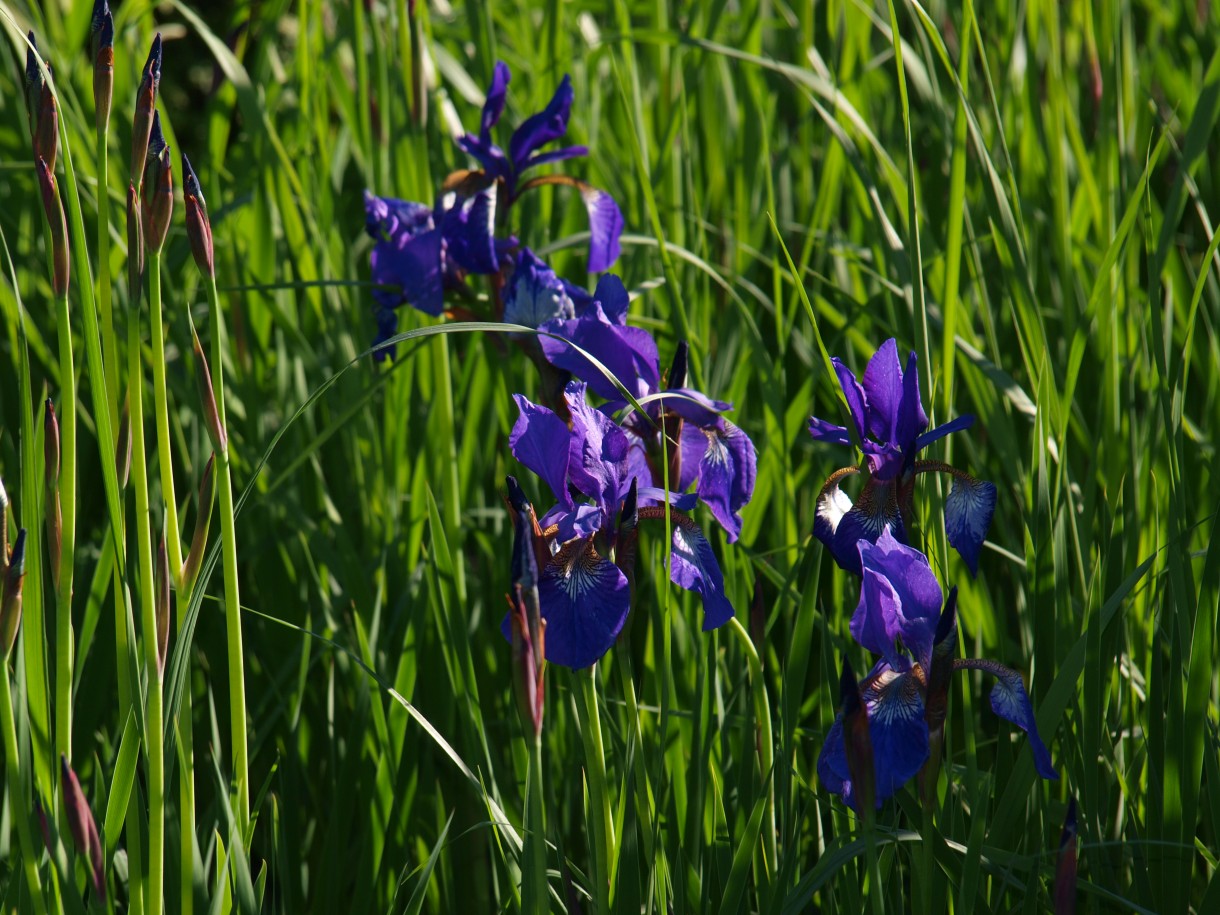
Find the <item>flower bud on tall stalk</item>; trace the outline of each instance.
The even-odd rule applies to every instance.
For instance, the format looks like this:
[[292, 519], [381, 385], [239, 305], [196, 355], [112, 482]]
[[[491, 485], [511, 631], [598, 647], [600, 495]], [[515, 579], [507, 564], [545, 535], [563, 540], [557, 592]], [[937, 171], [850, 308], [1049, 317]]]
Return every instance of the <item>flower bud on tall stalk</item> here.
[[7, 557], [0, 595], [0, 636], [5, 662], [14, 645], [21, 618], [22, 604], [22, 586], [25, 569], [25, 549], [26, 531], [23, 527], [18, 533], [17, 538]]
[[210, 371], [206, 358], [192, 321], [190, 327], [192, 335], [195, 363], [195, 379], [207, 430], [215, 454], [222, 455], [227, 453], [227, 434], [219, 414]]
[[62, 519], [59, 486], [60, 462], [60, 431], [52, 400], [48, 397], [45, 404], [44, 427], [44, 459], [45, 493], [44, 505], [50, 564], [53, 585], [58, 590], [59, 584], [62, 541]]
[[39, 107], [33, 141], [35, 157], [45, 160], [48, 169], [53, 175], [57, 159], [58, 141], [58, 115], [55, 97], [49, 83], [43, 82], [40, 94]]
[[93, 60], [93, 88], [95, 104], [95, 124], [97, 132], [105, 132], [108, 126], [113, 94], [113, 71], [114, 55], [113, 50], [114, 30], [113, 19], [107, 0], [96, 0], [93, 11], [91, 29], [91, 52]]
[[123, 403], [117, 435], [117, 441], [115, 457], [117, 476], [120, 489], [125, 489], [129, 479], [132, 457], [132, 440], [130, 418], [130, 392]]
[[191, 544], [181, 575], [184, 586], [188, 591], [192, 589], [200, 570], [205, 553], [216, 492], [216, 477], [214, 472], [215, 456], [213, 453], [209, 458], [199, 485], [195, 526]]
[[155, 109], [156, 96], [161, 76], [162, 50], [161, 33], [157, 33], [152, 44], [137, 91], [132, 139], [132, 148], [130, 168], [130, 182], [138, 187], [142, 179], [148, 153]]
[[[58, 297], [66, 297], [68, 289], [70, 272], [69, 261], [69, 252], [66, 222], [56, 181], [46, 161], [40, 157], [37, 161], [36, 166], [43, 204], [50, 230], [52, 265], [52, 284], [54, 294]], [[67, 327], [61, 329], [61, 333], [69, 332]]]
[[85, 859], [93, 889], [99, 902], [104, 905], [106, 897], [106, 885], [104, 851], [92, 812], [76, 775], [65, 758], [61, 756], [61, 779], [62, 801], [77, 852]]
[[163, 679], [168, 644], [172, 597], [169, 563], [164, 534], [158, 544], [156, 564], [156, 631], [158, 659], [157, 673], [159, 679]]
[[215, 278], [214, 257], [212, 233], [205, 200], [197, 178], [185, 153], [182, 156], [183, 180], [183, 192], [187, 233], [193, 256], [197, 265], [206, 278]]
[[159, 112], [154, 112], [148, 150], [148, 159], [144, 174], [143, 197], [144, 237], [150, 253], [159, 254], [163, 248], [172, 216], [173, 205], [172, 158], [161, 128]]
[[127, 198], [128, 275], [130, 304], [133, 309], [137, 309], [141, 300], [145, 262], [145, 252], [142, 213], [140, 201], [134, 184], [129, 183]]

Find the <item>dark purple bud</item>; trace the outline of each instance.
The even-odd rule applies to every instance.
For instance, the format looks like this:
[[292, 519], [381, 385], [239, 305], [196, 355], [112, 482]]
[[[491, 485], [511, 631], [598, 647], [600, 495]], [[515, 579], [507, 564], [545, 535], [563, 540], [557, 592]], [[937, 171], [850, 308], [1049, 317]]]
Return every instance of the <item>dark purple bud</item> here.
[[142, 179], [148, 153], [157, 93], [161, 74], [161, 65], [162, 43], [161, 36], [158, 32], [154, 39], [137, 92], [133, 128], [130, 179], [131, 183], [138, 186]]
[[215, 497], [215, 482], [214, 465], [215, 455], [210, 455], [199, 485], [197, 507], [194, 532], [190, 548], [183, 565], [182, 576], [183, 585], [188, 591], [192, 589], [199, 572], [205, 553]]
[[25, 569], [25, 551], [26, 531], [23, 527], [18, 532], [17, 538], [7, 559], [7, 564], [0, 594], [0, 637], [3, 641], [4, 658], [7, 659], [15, 641], [21, 618], [22, 606], [22, 585]]
[[544, 710], [544, 641], [545, 625], [541, 618], [538, 590], [539, 570], [536, 546], [534, 513], [510, 477], [510, 498], [514, 498], [527, 509], [516, 512], [511, 569], [513, 588], [510, 600], [510, 623], [513, 651], [513, 670], [514, 688], [523, 720], [536, 736], [541, 733]]
[[686, 381], [688, 361], [688, 345], [686, 341], [678, 341], [665, 386], [672, 389], [685, 387]]
[[1054, 889], [1054, 915], [1074, 915], [1076, 907], [1078, 859], [1077, 858], [1077, 813], [1075, 800], [1073, 796], [1069, 802], [1061, 837]]
[[62, 801], [77, 851], [87, 862], [94, 891], [99, 901], [104, 902], [106, 895], [106, 885], [104, 865], [104, 849], [100, 840], [93, 815], [76, 775], [67, 762], [66, 758], [61, 755], [61, 779]]
[[162, 250], [172, 217], [173, 204], [172, 157], [161, 128], [159, 112], [154, 112], [142, 191], [143, 195], [144, 237], [149, 252], [158, 254]]
[[96, 0], [93, 12], [91, 32], [91, 48], [94, 66], [93, 85], [95, 104], [95, 126], [99, 132], [107, 129], [113, 99], [113, 67], [114, 55], [113, 50], [114, 30], [113, 19], [107, 0]]
[[957, 589], [955, 585], [948, 594], [936, 627], [930, 670], [925, 672], [927, 687], [925, 701], [925, 715], [931, 736], [937, 737], [942, 733], [947, 712], [949, 688], [957, 645], [956, 613]]
[[167, 653], [172, 600], [169, 563], [164, 534], [158, 545], [156, 561], [155, 584], [155, 602], [157, 650], [157, 672], [159, 681], [163, 677]]
[[39, 64], [39, 60], [35, 35], [31, 30], [27, 36], [29, 44], [26, 53], [25, 77], [24, 84], [31, 137], [35, 136], [40, 100], [44, 81]]
[[43, 841], [49, 855], [54, 859], [54, 845], [43, 806], [37, 794], [34, 799], [34, 803], [35, 811]]
[[52, 582], [58, 591], [62, 547], [62, 519], [59, 489], [60, 459], [60, 431], [52, 400], [48, 397], [45, 404], [44, 423], [44, 473], [46, 488], [44, 503], [45, 520]]
[[127, 202], [128, 279], [129, 283], [129, 301], [132, 308], [138, 308], [142, 294], [145, 252], [141, 204], [134, 185], [129, 183]]
[[527, 510], [518, 511], [514, 531], [514, 537], [511, 564], [511, 576], [514, 584], [527, 588], [535, 588], [539, 581], [539, 568], [534, 546], [534, 531], [528, 503], [525, 503]]
[[193, 340], [195, 371], [196, 382], [207, 429], [215, 454], [225, 454], [227, 447], [227, 434], [220, 420], [209, 368], [201, 344], [192, 324], [191, 328]]
[[34, 157], [45, 160], [49, 171], [53, 174], [57, 160], [58, 138], [58, 119], [57, 104], [50, 83], [43, 83], [40, 94], [37, 120], [33, 136]]
[[508, 475], [505, 479], [508, 492], [508, 500], [513, 509], [519, 513], [526, 514], [532, 510], [532, 506], [528, 498], [514, 476]]
[[856, 800], [856, 809], [866, 816], [871, 816], [874, 809], [875, 787], [875, 768], [870, 733], [868, 710], [861, 696], [859, 687], [849, 660], [844, 655], [840, 684], [842, 707], [842, 720], [845, 754]]
[[36, 165], [43, 203], [50, 229], [52, 248], [52, 272], [53, 290], [56, 296], [67, 296], [69, 281], [69, 257], [66, 222], [54, 176], [43, 159], [39, 158]]
[[205, 200], [196, 175], [186, 155], [182, 154], [183, 180], [183, 192], [186, 215], [186, 228], [192, 252], [197, 265], [207, 278], [214, 277], [214, 255], [212, 233]]
[[640, 517], [638, 502], [638, 479], [633, 476], [630, 488], [621, 508], [619, 515], [614, 557], [615, 563], [627, 579], [634, 593], [634, 564], [638, 539], [638, 528]]

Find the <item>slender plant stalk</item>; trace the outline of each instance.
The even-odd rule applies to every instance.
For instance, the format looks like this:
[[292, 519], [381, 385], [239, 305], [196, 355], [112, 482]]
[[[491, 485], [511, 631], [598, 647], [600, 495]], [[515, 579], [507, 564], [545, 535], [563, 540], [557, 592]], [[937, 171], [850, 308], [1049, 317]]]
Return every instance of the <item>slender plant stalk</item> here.
[[886, 909], [881, 887], [881, 880], [879, 862], [879, 853], [877, 848], [875, 822], [871, 809], [860, 820], [861, 828], [865, 836], [869, 878], [868, 883], [868, 892], [869, 902], [873, 915], [885, 915]]
[[642, 729], [630, 650], [622, 650], [616, 655], [615, 666], [619, 671], [622, 691], [626, 707], [630, 743], [627, 754], [631, 757], [636, 787], [635, 794], [636, 812], [643, 834], [646, 860], [654, 861], [659, 869], [662, 865], [662, 859], [654, 857], [655, 841], [655, 801], [644, 758]]
[[[227, 445], [216, 454], [216, 467], [220, 502], [223, 569], [224, 573], [232, 737], [232, 762], [236, 788], [235, 815], [242, 835], [248, 843], [250, 816], [246, 704], [235, 525], [234, 502]], [[213, 390], [221, 428], [227, 430], [223, 378], [224, 326], [215, 279], [212, 275], [206, 282], [209, 303]]]
[[67, 292], [56, 297], [58, 321], [61, 397], [61, 450], [60, 489], [62, 520], [61, 549], [58, 579], [56, 583], [56, 651], [55, 718], [57, 754], [71, 761], [71, 705], [73, 654], [73, 637], [71, 613], [75, 539], [76, 493], [76, 388]]
[[18, 766], [19, 757], [7, 658], [0, 663], [4, 671], [0, 678], [0, 724], [3, 728], [9, 803], [14, 805], [13, 816], [16, 822], [23, 866], [33, 903], [34, 912], [41, 915], [47, 911], [39, 876], [29, 820], [29, 812], [22, 800], [25, 796], [21, 772]]
[[[102, 342], [103, 363], [111, 369], [106, 375], [107, 396], [111, 417], [119, 417], [120, 374], [118, 368], [118, 351], [113, 319], [110, 259], [108, 176], [108, 152], [106, 131], [98, 128], [96, 138], [98, 169], [98, 223], [97, 236], [98, 258], [98, 294], [97, 298]], [[112, 442], [104, 443], [113, 449], [117, 443], [117, 427], [113, 427], [114, 434]]]
[[596, 691], [595, 666], [575, 672], [580, 688], [582, 702], [578, 706], [581, 719], [580, 724], [586, 759], [586, 775], [589, 790], [591, 811], [588, 818], [593, 828], [593, 877], [595, 884], [593, 896], [597, 903], [597, 913], [609, 913], [611, 898], [610, 876], [612, 868], [614, 840], [613, 809], [608, 795], [604, 751]]
[[773, 730], [768, 695], [762, 672], [760, 657], [746, 628], [735, 617], [730, 620], [730, 628], [746, 653], [753, 697], [754, 708], [758, 729], [758, 749], [760, 772], [766, 785], [767, 797], [764, 824], [763, 846], [767, 873], [775, 873], [778, 860], [776, 830]]
[[149, 249], [148, 256], [149, 305], [150, 313], [154, 405], [156, 417], [158, 457], [166, 515], [166, 537], [171, 569], [176, 585], [181, 585], [182, 561], [172, 460], [166, 385], [166, 377], [160, 271], [161, 253]]
[[135, 493], [138, 567], [143, 642], [148, 685], [145, 706], [145, 743], [148, 768], [149, 850], [146, 910], [150, 915], [160, 915], [162, 908], [164, 873], [164, 768], [162, 689], [159, 671], [151, 529], [143, 413], [138, 317], [133, 314], [129, 326], [129, 377], [134, 380], [131, 393], [132, 470]]
[[527, 735], [531, 748], [527, 788], [524, 844], [527, 860], [522, 878], [527, 885], [523, 887], [523, 912], [550, 912], [546, 862], [546, 835], [542, 765], [542, 740], [540, 735]]

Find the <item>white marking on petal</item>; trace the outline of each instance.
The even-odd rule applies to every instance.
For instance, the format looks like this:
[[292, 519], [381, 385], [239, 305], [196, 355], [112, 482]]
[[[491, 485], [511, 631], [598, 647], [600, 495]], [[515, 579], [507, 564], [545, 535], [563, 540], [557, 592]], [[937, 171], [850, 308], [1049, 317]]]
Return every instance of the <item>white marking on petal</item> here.
[[828, 524], [831, 534], [835, 533], [843, 517], [853, 506], [852, 501], [837, 484], [825, 489], [817, 503], [817, 516]]

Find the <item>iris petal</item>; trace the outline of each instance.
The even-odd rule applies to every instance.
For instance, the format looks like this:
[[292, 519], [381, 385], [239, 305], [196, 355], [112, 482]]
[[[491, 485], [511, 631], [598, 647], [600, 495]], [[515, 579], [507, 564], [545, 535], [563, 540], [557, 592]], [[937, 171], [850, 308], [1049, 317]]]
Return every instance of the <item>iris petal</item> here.
[[558, 319], [572, 319], [575, 315], [575, 307], [564, 284], [550, 267], [527, 248], [522, 248], [518, 255], [513, 273], [504, 290], [504, 322], [537, 327], [548, 321]]
[[851, 415], [861, 439], [866, 438], [868, 408], [865, 390], [857, 380], [854, 374], [836, 357], [831, 360], [837, 375]]
[[470, 198], [462, 199], [445, 214], [442, 226], [448, 254], [458, 266], [473, 273], [486, 274], [496, 273], [499, 269], [499, 259], [494, 234], [497, 189], [494, 184], [483, 189]]
[[866, 396], [867, 411], [866, 418], [867, 432], [877, 441], [899, 444], [896, 435], [903, 391], [903, 375], [899, 359], [896, 339], [890, 338], [874, 353], [865, 370], [862, 381], [862, 386]]
[[609, 269], [619, 257], [621, 252], [620, 237], [624, 227], [624, 220], [621, 210], [609, 193], [587, 186], [581, 186], [581, 193], [588, 215], [591, 235], [589, 247], [588, 272], [599, 272]]
[[858, 544], [863, 576], [861, 597], [850, 624], [852, 634], [862, 646], [896, 663], [895, 641], [900, 640], [926, 670], [930, 667], [934, 637], [943, 601], [941, 588], [923, 553], [898, 542], [887, 527], [874, 544], [861, 540]]
[[945, 502], [945, 519], [948, 541], [959, 553], [965, 561], [973, 576], [977, 575], [979, 555], [994, 513], [997, 497], [996, 486], [989, 482], [976, 480], [961, 472], [956, 472], [950, 493]]
[[683, 465], [682, 476], [687, 477], [688, 446], [691, 453], [698, 449], [688, 445], [688, 440], [703, 438], [704, 447], [697, 466], [698, 483], [697, 492], [700, 501], [707, 505], [716, 519], [725, 528], [730, 542], [735, 542], [741, 533], [742, 521], [738, 512], [752, 497], [756, 476], [756, 456], [753, 444], [743, 431], [727, 420], [719, 418], [719, 424], [701, 428], [690, 423], [684, 424], [682, 435]]
[[588, 155], [588, 147], [583, 145], [575, 145], [531, 156], [525, 167], [529, 168]]
[[572, 419], [571, 435], [568, 441], [568, 472], [572, 483], [578, 490], [596, 500], [609, 516], [616, 512], [627, 489], [627, 483], [623, 475], [629, 444], [626, 434], [606, 416], [586, 403], [585, 396], [586, 384], [574, 381], [567, 385], [564, 396]]
[[629, 294], [620, 277], [614, 274], [606, 274], [599, 279], [593, 296], [595, 300], [601, 304], [602, 310], [607, 320], [611, 323], [617, 325], [625, 325], [630, 302]]
[[507, 64], [502, 61], [497, 61], [494, 67], [491, 84], [488, 89], [480, 120], [480, 137], [487, 142], [490, 138], [490, 130], [497, 124], [505, 106], [508, 85], [511, 80], [511, 73]]
[[[657, 347], [650, 333], [642, 328], [616, 325], [609, 321], [596, 301], [579, 319], [548, 322], [543, 329], [575, 344], [599, 361], [637, 398], [656, 389], [659, 379]], [[612, 382], [581, 353], [561, 340], [544, 337], [540, 340], [545, 356], [550, 363], [586, 381], [595, 393], [609, 400], [618, 400], [621, 395]]]
[[875, 477], [868, 477], [858, 500], [854, 503], [839, 487], [844, 476], [858, 473], [858, 468], [852, 467], [839, 470], [827, 480], [819, 494], [813, 533], [830, 551], [837, 564], [845, 570], [858, 575], [862, 574], [859, 553], [857, 547], [859, 541], [875, 542], [888, 524], [898, 542], [905, 542], [906, 536], [896, 498], [896, 484], [894, 480], [879, 480]]
[[510, 435], [509, 444], [514, 457], [544, 480], [548, 484], [563, 507], [570, 512], [575, 505], [568, 490], [569, 452], [570, 433], [566, 424], [552, 411], [545, 407], [534, 404], [521, 395], [513, 395], [521, 413]]
[[399, 295], [383, 290], [376, 291], [375, 298], [384, 306], [392, 307], [404, 302], [430, 315], [440, 315], [443, 309], [442, 234], [440, 229], [432, 229], [413, 236], [403, 234], [394, 239], [377, 242], [371, 255], [371, 272], [373, 282], [400, 287]]
[[683, 514], [671, 513], [672, 524], [672, 547], [671, 580], [686, 590], [699, 594], [702, 599], [704, 611], [703, 631], [709, 631], [727, 623], [734, 615], [734, 610], [725, 593], [722, 573], [710, 544], [697, 525]]
[[954, 665], [955, 669], [978, 669], [996, 676], [997, 681], [990, 694], [990, 702], [994, 712], [1023, 730], [1027, 735], [1037, 771], [1043, 778], [1058, 780], [1058, 775], [1054, 767], [1048, 750], [1039, 735], [1033, 709], [1020, 674], [994, 661], [981, 659], [958, 659]]
[[509, 152], [514, 168], [518, 173], [529, 164], [527, 160], [531, 154], [544, 145], [560, 137], [566, 132], [574, 95], [569, 75], [565, 75], [549, 103], [544, 110], [533, 115], [520, 124], [510, 140]]

